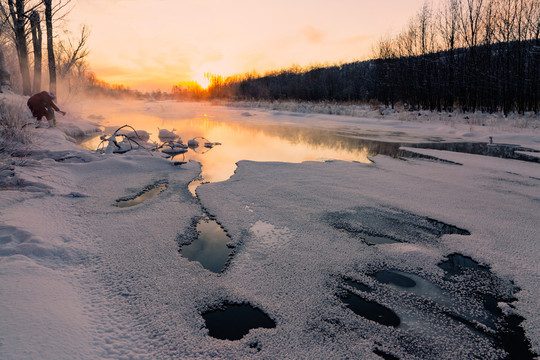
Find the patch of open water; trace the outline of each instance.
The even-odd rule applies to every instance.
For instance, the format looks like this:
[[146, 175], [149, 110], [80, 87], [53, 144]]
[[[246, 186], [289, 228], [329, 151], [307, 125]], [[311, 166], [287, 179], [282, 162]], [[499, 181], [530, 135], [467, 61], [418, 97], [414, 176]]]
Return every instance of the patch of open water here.
[[191, 261], [197, 261], [206, 269], [215, 273], [221, 273], [224, 269], [227, 262], [232, 252], [232, 248], [226, 245], [231, 240], [223, 229], [216, 221], [206, 216], [203, 219], [199, 220], [196, 226], [197, 236], [190, 244], [182, 246], [180, 250], [181, 255]]
[[360, 296], [348, 291], [345, 295], [341, 296], [341, 298], [348, 308], [361, 317], [374, 321], [382, 325], [396, 327], [400, 325], [400, 318], [394, 311], [376, 302], [366, 300]]
[[116, 206], [123, 208], [135, 206], [143, 202], [151, 199], [158, 195], [162, 192], [167, 189], [167, 183], [161, 182], [149, 186], [144, 189], [137, 195], [131, 198], [124, 198], [116, 200]]
[[247, 304], [233, 304], [225, 303], [220, 308], [207, 311], [202, 314], [206, 324], [210, 336], [216, 338], [224, 340], [239, 340], [249, 333], [250, 329], [261, 328], [275, 328], [276, 324], [269, 316], [259, 309]]

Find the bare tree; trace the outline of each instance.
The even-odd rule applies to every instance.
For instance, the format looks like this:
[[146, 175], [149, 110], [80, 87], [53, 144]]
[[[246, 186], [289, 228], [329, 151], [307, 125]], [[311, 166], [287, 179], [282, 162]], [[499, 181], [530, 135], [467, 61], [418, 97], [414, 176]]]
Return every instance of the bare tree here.
[[34, 93], [42, 91], [41, 90], [42, 64], [42, 38], [41, 23], [39, 14], [37, 11], [33, 11], [30, 16], [30, 20], [32, 37], [33, 48], [34, 58], [34, 74], [33, 89]]
[[441, 36], [443, 44], [444, 45], [443, 50], [448, 50], [452, 52], [459, 46], [459, 36], [458, 32], [459, 28], [459, 7], [458, 0], [447, 0], [443, 5], [442, 10], [440, 15], [439, 28], [439, 32]]
[[417, 15], [417, 22], [419, 38], [419, 42], [420, 54], [424, 55], [431, 51], [433, 45], [431, 42], [430, 30], [431, 24], [431, 17], [432, 13], [427, 3], [424, 3], [421, 10]]
[[10, 73], [6, 70], [5, 61], [3, 50], [1, 44], [0, 46], [0, 92], [2, 92], [2, 87], [5, 86], [11, 86], [10, 75]]
[[47, 45], [47, 53], [49, 76], [49, 91], [56, 93], [56, 86], [57, 82], [56, 75], [56, 62], [54, 50], [53, 35], [53, 19], [52, 0], [43, 0], [43, 4], [45, 5], [45, 19], [46, 23]]
[[71, 80], [72, 76], [83, 75], [82, 70], [85, 70], [86, 66], [84, 59], [88, 56], [89, 52], [86, 46], [90, 33], [87, 26], [85, 24], [81, 29], [80, 37], [75, 43], [69, 38], [65, 41], [59, 43], [58, 48], [57, 71], [59, 76], [63, 79], [67, 79], [71, 91]]
[[29, 67], [29, 60], [26, 33], [26, 19], [27, 19], [25, 7], [26, 3], [24, 0], [7, 0], [7, 7], [5, 3], [0, 3], [0, 9], [5, 20], [11, 29], [14, 35], [14, 40], [16, 47], [19, 66], [22, 78], [23, 92], [24, 95], [31, 95], [31, 87]]
[[[45, 7], [45, 16], [47, 40], [47, 53], [50, 85], [49, 86], [50, 91], [56, 93], [57, 83], [56, 58], [55, 54], [54, 43], [54, 37], [53, 24], [55, 16], [61, 11], [65, 9], [69, 4], [72, 0], [57, 0], [54, 4], [52, 0], [41, 0]], [[66, 15], [64, 14], [62, 17]]]
[[[9, 72], [6, 67], [4, 52], [3, 46], [4, 46], [3, 42], [0, 42], [0, 92], [2, 92], [2, 87], [5, 86], [11, 86], [11, 76]], [[2, 20], [4, 19], [0, 16], [0, 38], [4, 36], [3, 35], [6, 25], [6, 22]]]
[[62, 77], [68, 76], [78, 63], [86, 57], [90, 53], [86, 46], [90, 33], [87, 26], [82, 25], [80, 37], [75, 44], [69, 37], [65, 42], [60, 42], [58, 48], [59, 52], [58, 63], [58, 74]]
[[467, 46], [471, 48], [476, 47], [479, 43], [479, 35], [481, 27], [483, 8], [485, 5], [486, 0], [459, 0], [460, 10], [461, 16], [460, 14], [461, 29], [463, 38]]
[[517, 0], [503, 0], [500, 7], [500, 15], [498, 21], [498, 29], [499, 41], [505, 42], [509, 42], [514, 40], [514, 36], [515, 32], [517, 17]]

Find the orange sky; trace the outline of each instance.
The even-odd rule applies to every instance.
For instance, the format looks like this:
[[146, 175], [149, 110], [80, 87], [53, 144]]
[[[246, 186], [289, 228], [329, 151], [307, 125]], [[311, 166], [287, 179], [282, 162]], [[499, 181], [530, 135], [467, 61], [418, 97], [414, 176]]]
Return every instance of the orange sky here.
[[423, 4], [425, 0], [276, 0], [270, 1], [250, 0], [73, 0], [74, 8], [69, 15], [71, 31], [77, 34], [82, 24], [88, 25], [91, 32], [89, 43], [90, 54], [88, 60], [98, 77], [110, 83], [122, 84], [142, 90], [158, 90], [169, 91], [173, 84], [193, 80], [204, 83], [204, 72], [218, 73], [224, 76], [253, 71], [261, 73], [297, 64], [303, 65], [340, 62], [370, 57], [373, 44], [381, 37], [399, 32]]

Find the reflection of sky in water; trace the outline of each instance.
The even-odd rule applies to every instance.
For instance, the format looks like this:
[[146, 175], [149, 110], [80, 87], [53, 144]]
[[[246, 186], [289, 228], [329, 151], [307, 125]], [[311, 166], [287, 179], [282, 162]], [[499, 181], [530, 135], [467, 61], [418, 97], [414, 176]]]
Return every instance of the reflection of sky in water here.
[[137, 196], [132, 199], [124, 200], [117, 200], [117, 206], [121, 208], [130, 207], [135, 206], [143, 202], [153, 198], [163, 191], [167, 189], [167, 185], [165, 183], [161, 183], [155, 185], [152, 187], [143, 191], [140, 195]]
[[203, 267], [215, 273], [220, 273], [224, 267], [229, 257], [232, 250], [226, 245], [230, 240], [220, 226], [214, 220], [204, 219], [197, 224], [198, 239], [187, 245], [182, 246], [181, 251], [182, 256], [192, 261], [197, 261], [201, 263]]
[[[110, 134], [121, 125], [128, 124], [138, 130], [145, 130], [151, 133], [149, 140], [158, 142], [158, 128], [172, 130], [179, 134], [184, 143], [193, 138], [202, 136], [212, 142], [218, 142], [222, 144], [209, 150], [204, 147], [204, 141], [199, 139], [200, 145], [196, 150], [190, 149], [185, 156], [185, 160], [195, 160], [202, 164], [202, 175], [204, 180], [212, 182], [226, 180], [233, 174], [236, 167], [236, 162], [242, 160], [291, 162], [296, 163], [306, 161], [319, 161], [331, 159], [369, 163], [367, 150], [361, 147], [358, 142], [338, 136], [328, 131], [275, 124], [248, 124], [245, 118], [239, 119], [242, 123], [228, 122], [212, 118], [203, 113], [194, 117], [190, 113], [188, 118], [180, 118], [187, 114], [179, 114], [179, 118], [175, 119], [170, 117], [164, 118], [152, 115], [150, 110], [146, 113], [134, 111], [126, 111], [118, 112], [113, 110], [109, 113], [100, 108], [101, 113], [105, 116], [105, 120], [101, 120], [101, 124], [108, 127], [106, 133]], [[100, 142], [99, 137], [85, 142], [82, 146], [89, 149], [95, 150]], [[183, 160], [180, 155], [176, 160]]]

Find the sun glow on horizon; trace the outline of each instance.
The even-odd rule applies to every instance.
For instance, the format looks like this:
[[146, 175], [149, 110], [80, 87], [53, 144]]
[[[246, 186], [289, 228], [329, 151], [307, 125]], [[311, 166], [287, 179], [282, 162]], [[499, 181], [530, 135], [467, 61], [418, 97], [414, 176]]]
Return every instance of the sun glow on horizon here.
[[89, 51], [88, 62], [98, 78], [112, 84], [123, 84], [129, 88], [145, 91], [170, 91], [173, 86], [189, 82], [196, 82], [206, 90], [212, 81], [203, 74], [218, 74], [224, 77], [256, 72], [260, 74], [290, 67], [294, 64], [304, 67], [313, 64], [336, 63], [354, 61], [368, 57], [376, 40], [392, 32], [401, 31], [412, 15], [418, 11], [425, 0], [388, 0], [384, 2], [373, 2], [369, 0], [336, 0], [330, 7], [326, 1], [312, 0], [257, 2], [242, 0], [232, 0], [228, 2], [209, 0], [194, 2], [167, 0], [152, 3], [144, 0], [116, 1], [104, 0], [74, 0], [75, 5], [69, 16], [69, 25], [75, 37], [81, 24], [87, 24], [91, 31], [88, 43]]
[[199, 85], [202, 89], [207, 90], [211, 83], [207, 76], [203, 75], [201, 76], [197, 76], [192, 80]]

